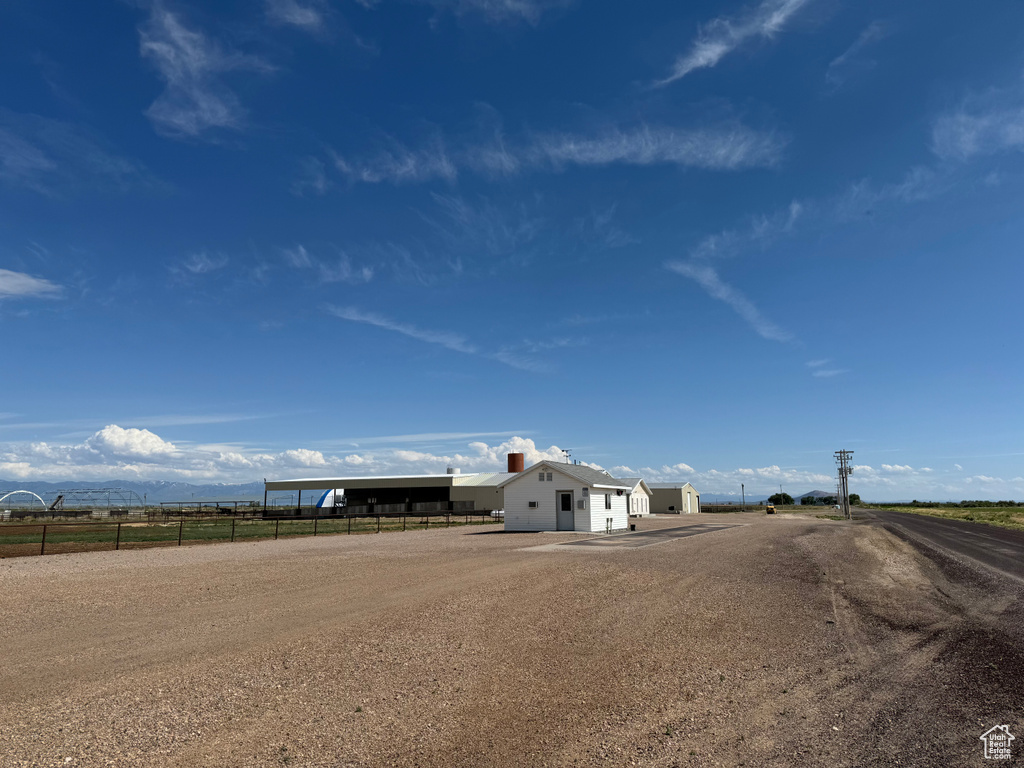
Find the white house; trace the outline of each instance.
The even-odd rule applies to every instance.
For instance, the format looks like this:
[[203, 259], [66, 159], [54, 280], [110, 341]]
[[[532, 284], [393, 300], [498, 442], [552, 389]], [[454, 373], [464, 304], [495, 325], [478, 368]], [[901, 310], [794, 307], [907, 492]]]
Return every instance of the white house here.
[[621, 478], [622, 482], [631, 486], [631, 489], [627, 495], [627, 508], [630, 516], [636, 517], [649, 515], [651, 513], [650, 502], [652, 495], [651, 489], [642, 478]]
[[604, 532], [628, 529], [627, 497], [633, 486], [602, 471], [581, 465], [543, 461], [503, 481], [498, 487], [504, 491], [505, 531], [567, 531]]

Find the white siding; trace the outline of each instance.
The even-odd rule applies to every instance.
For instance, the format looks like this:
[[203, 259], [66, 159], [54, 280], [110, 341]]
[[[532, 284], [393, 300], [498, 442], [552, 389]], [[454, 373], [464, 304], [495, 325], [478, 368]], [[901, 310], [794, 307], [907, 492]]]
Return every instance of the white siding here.
[[[592, 532], [606, 532], [606, 518], [613, 518], [612, 530], [624, 530], [628, 528], [627, 497], [625, 491], [620, 497], [614, 490], [592, 489], [588, 530]], [[607, 509], [605, 503], [605, 494], [610, 494], [612, 509]]]
[[[625, 491], [621, 497], [616, 492], [590, 488], [551, 467], [522, 473], [504, 487], [505, 531], [555, 531], [557, 527], [557, 493], [567, 491], [573, 492], [574, 527], [576, 531], [591, 532], [604, 532], [606, 528], [606, 518], [613, 517], [613, 530], [622, 530], [628, 528], [628, 519]], [[538, 473], [552, 471], [552, 481], [538, 481]], [[611, 493], [612, 510], [605, 510], [604, 493]], [[536, 508], [529, 508], [530, 501], [538, 502]], [[580, 499], [585, 500], [584, 509], [579, 508]], [[583, 495], [584, 488], [588, 488], [588, 496]]]
[[639, 484], [630, 496], [630, 504], [629, 515], [644, 516], [650, 514], [650, 498]]

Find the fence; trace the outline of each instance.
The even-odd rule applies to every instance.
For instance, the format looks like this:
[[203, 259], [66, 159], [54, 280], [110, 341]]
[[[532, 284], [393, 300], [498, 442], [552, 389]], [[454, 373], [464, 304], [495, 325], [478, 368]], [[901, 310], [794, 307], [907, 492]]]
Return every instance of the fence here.
[[393, 514], [268, 517], [182, 517], [175, 521], [153, 522], [141, 521], [118, 521], [90, 523], [9, 523], [0, 525], [0, 558], [35, 555], [172, 546], [187, 544], [244, 541], [304, 536], [362, 534], [414, 530], [443, 526], [481, 524], [502, 521], [485, 510], [462, 514], [450, 512]]

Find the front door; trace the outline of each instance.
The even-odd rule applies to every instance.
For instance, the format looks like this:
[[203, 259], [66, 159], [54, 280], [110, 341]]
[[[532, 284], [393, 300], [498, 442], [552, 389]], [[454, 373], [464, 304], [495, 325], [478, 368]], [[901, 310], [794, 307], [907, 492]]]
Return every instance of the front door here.
[[569, 491], [557, 492], [557, 507], [556, 530], [574, 531], [573, 492]]

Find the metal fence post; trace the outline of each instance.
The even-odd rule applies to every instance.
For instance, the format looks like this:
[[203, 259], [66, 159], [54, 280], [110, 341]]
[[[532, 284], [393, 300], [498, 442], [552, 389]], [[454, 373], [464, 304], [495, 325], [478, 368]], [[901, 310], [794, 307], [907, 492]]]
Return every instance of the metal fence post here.
[[447, 515], [446, 513], [446, 527], [450, 527], [450, 519], [451, 517], [449, 512]]
[[119, 550], [120, 539], [121, 535], [121, 525], [120, 521], [117, 525], [117, 532], [115, 544], [115, 551]]
[[277, 540], [279, 531], [280, 520], [279, 517], [276, 521], [275, 528], [275, 537], [274, 535], [275, 540]]
[[233, 517], [232, 520], [231, 538], [230, 541], [234, 543], [235, 537], [235, 530], [236, 518]]
[[43, 524], [40, 555], [43, 555], [45, 551], [45, 543], [46, 539], [47, 525]]
[[379, 535], [381, 528], [381, 518], [379, 512], [377, 515], [377, 532]]
[[348, 525], [348, 532], [347, 530], [348, 535], [351, 535], [351, 531], [352, 519], [351, 515], [347, 515]]
[[184, 521], [182, 517], [179, 522], [178, 546], [180, 547], [182, 543], [183, 525]]
[[403, 515], [403, 532], [407, 531], [406, 530], [406, 517], [407, 516]]
[[430, 520], [429, 513], [425, 518], [425, 530], [429, 529], [429, 518]]
[[318, 526], [318, 516], [314, 515], [314, 525], [313, 534], [314, 538], [317, 534]]

